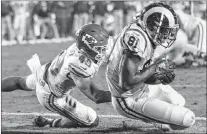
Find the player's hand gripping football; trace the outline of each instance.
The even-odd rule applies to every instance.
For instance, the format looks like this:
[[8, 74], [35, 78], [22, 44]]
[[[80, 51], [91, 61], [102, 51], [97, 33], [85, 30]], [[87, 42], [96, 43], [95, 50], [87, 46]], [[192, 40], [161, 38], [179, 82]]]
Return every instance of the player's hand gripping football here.
[[168, 84], [172, 82], [174, 80], [175, 76], [174, 70], [175, 68], [175, 64], [168, 59], [163, 59], [155, 62], [156, 65], [155, 74], [154, 74], [157, 79], [159, 79], [162, 84]]

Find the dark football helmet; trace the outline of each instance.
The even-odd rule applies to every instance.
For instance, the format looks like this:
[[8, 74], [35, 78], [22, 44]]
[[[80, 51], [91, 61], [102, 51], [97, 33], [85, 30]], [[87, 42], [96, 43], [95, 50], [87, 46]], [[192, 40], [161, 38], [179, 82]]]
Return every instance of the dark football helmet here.
[[93, 60], [98, 63], [102, 62], [106, 57], [106, 53], [108, 46], [109, 34], [102, 26], [95, 24], [88, 24], [83, 26], [76, 32], [76, 36], [77, 46], [79, 49], [80, 50], [84, 52]]
[[166, 48], [170, 47], [176, 39], [177, 32], [179, 28], [178, 20], [177, 16], [175, 12], [169, 5], [159, 2], [157, 3], [153, 3], [149, 5], [143, 9], [139, 16], [141, 21], [141, 25], [155, 45], [161, 45]]

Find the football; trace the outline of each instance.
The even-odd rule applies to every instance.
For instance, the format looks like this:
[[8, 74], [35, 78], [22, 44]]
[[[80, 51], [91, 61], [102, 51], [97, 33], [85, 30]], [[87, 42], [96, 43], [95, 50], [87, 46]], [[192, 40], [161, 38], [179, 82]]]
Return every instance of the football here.
[[155, 74], [153, 75], [147, 79], [147, 80], [143, 83], [152, 85], [156, 84], [160, 84], [161, 82], [157, 77], [157, 75]]

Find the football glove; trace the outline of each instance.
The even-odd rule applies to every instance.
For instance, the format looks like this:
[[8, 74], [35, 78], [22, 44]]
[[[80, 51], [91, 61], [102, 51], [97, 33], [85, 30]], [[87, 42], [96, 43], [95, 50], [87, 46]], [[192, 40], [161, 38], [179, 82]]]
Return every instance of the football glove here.
[[174, 80], [175, 76], [174, 70], [175, 68], [175, 64], [168, 59], [163, 59], [165, 60], [160, 60], [157, 64], [155, 72], [155, 77], [163, 84], [168, 84], [172, 82]]
[[144, 83], [149, 84], [160, 84], [160, 83], [164, 84], [168, 84], [172, 82], [174, 80], [175, 76], [174, 70], [175, 68], [175, 64], [169, 60], [167, 59], [162, 60], [164, 59], [157, 61], [153, 64], [156, 64], [155, 73], [144, 82]]

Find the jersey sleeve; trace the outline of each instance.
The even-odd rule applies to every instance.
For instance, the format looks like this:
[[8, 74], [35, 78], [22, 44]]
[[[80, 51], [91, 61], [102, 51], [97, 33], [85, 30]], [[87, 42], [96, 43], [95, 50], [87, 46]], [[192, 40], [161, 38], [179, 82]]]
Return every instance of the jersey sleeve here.
[[147, 46], [147, 42], [146, 35], [143, 33], [144, 32], [138, 29], [129, 29], [127, 30], [126, 30], [124, 34], [122, 36], [122, 44], [126, 46], [131, 52], [132, 50], [132, 53], [141, 57], [143, 57], [144, 52], [145, 52]]
[[58, 54], [52, 62], [51, 65], [50, 70], [53, 75], [57, 75], [59, 72], [64, 62], [65, 54], [66, 56], [66, 50], [63, 50], [62, 52]]

